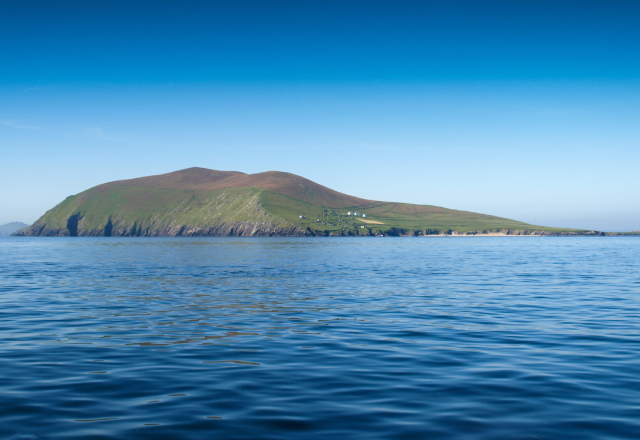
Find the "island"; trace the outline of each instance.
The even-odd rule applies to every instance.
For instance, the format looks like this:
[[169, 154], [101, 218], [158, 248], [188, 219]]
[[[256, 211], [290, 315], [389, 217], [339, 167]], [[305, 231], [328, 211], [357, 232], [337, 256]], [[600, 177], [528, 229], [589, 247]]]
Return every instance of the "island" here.
[[16, 235], [31, 236], [159, 236], [174, 237], [239, 236], [392, 236], [528, 235], [549, 236], [608, 235], [598, 231], [537, 226], [505, 218], [435, 206], [368, 200], [341, 193], [294, 174], [274, 171], [252, 174], [229, 171], [220, 171], [196, 167], [170, 173], [102, 184], [67, 198], [47, 212], [31, 226], [18, 231]]

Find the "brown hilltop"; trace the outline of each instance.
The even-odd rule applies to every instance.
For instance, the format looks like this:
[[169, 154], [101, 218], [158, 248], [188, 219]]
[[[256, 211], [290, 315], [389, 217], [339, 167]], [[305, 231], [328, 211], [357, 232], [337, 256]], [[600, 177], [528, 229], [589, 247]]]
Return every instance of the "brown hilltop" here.
[[106, 189], [113, 185], [165, 189], [190, 190], [202, 191], [242, 187], [253, 187], [267, 189], [280, 194], [296, 198], [312, 204], [337, 208], [366, 205], [374, 202], [338, 192], [295, 174], [275, 171], [271, 171], [253, 174], [246, 174], [241, 172], [212, 170], [204, 168], [194, 167], [170, 173], [133, 179], [118, 181], [100, 185], [97, 189]]

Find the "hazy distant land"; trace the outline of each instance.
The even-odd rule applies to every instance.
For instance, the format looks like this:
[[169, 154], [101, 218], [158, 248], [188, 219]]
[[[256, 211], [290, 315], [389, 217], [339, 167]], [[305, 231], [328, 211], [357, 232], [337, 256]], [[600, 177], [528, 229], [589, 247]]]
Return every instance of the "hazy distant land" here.
[[21, 222], [12, 222], [7, 224], [0, 226], [0, 237], [4, 237], [9, 236], [13, 234], [17, 231], [29, 225], [26, 224]]

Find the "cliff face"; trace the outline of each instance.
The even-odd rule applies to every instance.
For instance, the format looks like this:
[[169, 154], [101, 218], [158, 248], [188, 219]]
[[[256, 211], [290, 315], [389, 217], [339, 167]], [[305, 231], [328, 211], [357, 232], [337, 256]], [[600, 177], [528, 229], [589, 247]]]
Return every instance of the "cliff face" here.
[[116, 189], [94, 189], [69, 198], [47, 213], [23, 233], [29, 236], [253, 236], [303, 236], [309, 233], [303, 229], [267, 212], [263, 206], [261, 190], [250, 188], [195, 192], [182, 190], [172, 191], [130, 187], [120, 187]]
[[186, 237], [241, 236], [302, 236], [311, 235], [306, 231], [294, 226], [286, 227], [274, 225], [268, 222], [261, 222], [251, 221], [222, 223], [206, 227], [199, 225], [188, 225], [154, 224], [144, 227], [135, 224], [129, 225], [117, 219], [113, 222], [108, 221], [104, 228], [93, 229], [82, 227], [82, 220], [80, 217], [78, 229], [68, 228], [53, 228], [43, 224], [35, 225], [19, 235], [31, 236], [68, 237], [68, 236], [93, 237]]
[[340, 193], [295, 175], [277, 172], [270, 172], [251, 175], [235, 172], [228, 172], [193, 168], [168, 174], [103, 184], [66, 199], [48, 212], [20, 234], [32, 236], [373, 236], [486, 235], [602, 235], [600, 232], [542, 227], [499, 217], [432, 206], [366, 200]]

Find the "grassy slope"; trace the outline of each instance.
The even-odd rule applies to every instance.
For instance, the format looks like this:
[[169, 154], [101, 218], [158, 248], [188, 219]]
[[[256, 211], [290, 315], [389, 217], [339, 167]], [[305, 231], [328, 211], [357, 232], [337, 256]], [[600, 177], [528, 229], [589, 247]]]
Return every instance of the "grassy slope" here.
[[254, 174], [247, 174], [235, 172], [218, 171], [196, 167], [165, 174], [107, 183], [96, 188], [106, 189], [111, 186], [130, 186], [165, 189], [195, 190], [199, 191], [234, 188], [259, 188], [296, 198], [305, 202], [317, 205], [327, 205], [338, 208], [374, 202], [338, 192], [303, 177], [288, 173], [273, 171]]
[[[415, 230], [434, 230], [445, 231], [452, 229], [461, 232], [468, 232], [503, 229], [522, 230], [540, 230], [552, 232], [573, 231], [580, 231], [576, 229], [567, 229], [536, 226], [513, 220], [470, 212], [454, 210], [426, 205], [416, 205], [387, 202], [377, 202], [366, 205], [356, 206], [338, 209], [327, 208], [323, 217], [323, 207], [303, 202], [297, 199], [268, 191], [265, 191], [262, 196], [267, 211], [283, 218], [289, 222], [320, 231], [327, 231], [335, 233], [350, 231], [356, 233], [383, 232], [393, 228], [410, 231]], [[367, 214], [367, 220], [378, 221], [383, 225], [368, 224], [361, 221], [362, 217], [348, 216], [349, 210]], [[307, 220], [299, 220], [298, 215], [304, 215]], [[361, 231], [360, 225], [365, 225], [365, 231]], [[325, 220], [318, 224], [317, 219]]]
[[286, 221], [269, 215], [261, 206], [261, 194], [264, 190], [253, 188], [233, 188], [221, 190], [198, 191], [115, 186], [106, 189], [94, 188], [67, 199], [44, 215], [37, 223], [46, 223], [48, 229], [65, 229], [69, 217], [79, 212], [82, 216], [78, 231], [103, 230], [110, 218], [115, 227], [131, 228], [134, 224], [139, 228], [167, 228], [188, 225], [203, 229], [210, 228], [225, 222], [267, 221], [279, 227], [291, 226]]

